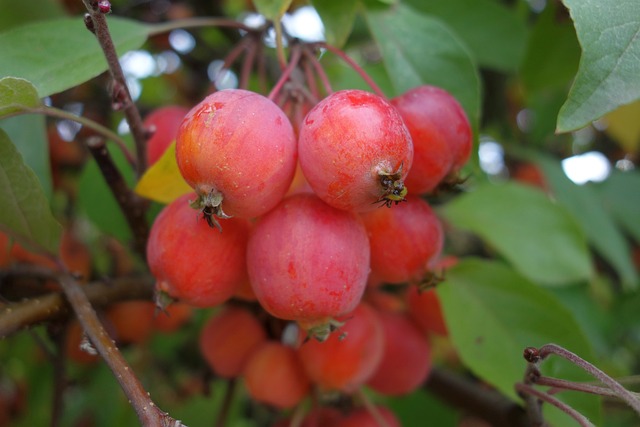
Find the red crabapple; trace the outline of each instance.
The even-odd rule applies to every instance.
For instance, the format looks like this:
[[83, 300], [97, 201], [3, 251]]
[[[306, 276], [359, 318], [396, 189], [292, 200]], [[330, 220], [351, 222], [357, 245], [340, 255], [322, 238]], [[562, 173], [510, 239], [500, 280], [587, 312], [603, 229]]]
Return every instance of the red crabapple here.
[[443, 336], [447, 336], [447, 329], [440, 302], [435, 289], [429, 289], [421, 292], [417, 286], [412, 286], [408, 289], [407, 296], [407, 306], [409, 315], [419, 328], [426, 334], [433, 334]]
[[[357, 409], [356, 409], [335, 424], [332, 425], [335, 427], [381, 427], [380, 423], [372, 413], [366, 408], [362, 407]], [[386, 427], [401, 427], [400, 422], [392, 411], [385, 407], [378, 405], [375, 408], [384, 421]]]
[[345, 317], [345, 324], [337, 331], [329, 336], [327, 340], [323, 342], [312, 340], [303, 343], [298, 350], [299, 355], [305, 370], [312, 381], [325, 391], [335, 391], [352, 392], [365, 383], [376, 370], [382, 358], [384, 343], [383, 328], [377, 311], [365, 303], [361, 303], [349, 316]]
[[332, 320], [353, 311], [359, 302], [364, 291], [369, 270], [369, 245], [365, 229], [356, 214], [336, 209], [324, 203], [312, 193], [300, 193], [287, 198], [279, 205], [259, 220], [254, 229], [249, 241], [247, 253], [247, 264], [250, 280], [259, 302], [269, 313], [278, 318], [297, 321], [300, 326], [318, 339], [326, 338], [332, 327]]
[[360, 90], [343, 90], [331, 94], [315, 106], [306, 116], [301, 126], [299, 138], [299, 159], [304, 175], [314, 192], [326, 203], [340, 209], [362, 212], [375, 209], [379, 201], [389, 206], [404, 199], [407, 190], [403, 182], [411, 167], [413, 156], [413, 146], [410, 135], [398, 111], [390, 104], [379, 96]]
[[229, 89], [216, 92], [208, 96], [187, 114], [178, 131], [176, 146], [176, 156], [179, 169], [185, 181], [195, 189], [198, 199], [192, 203], [193, 207], [201, 209], [212, 225], [216, 224], [213, 215], [222, 218], [230, 216], [249, 218], [260, 216], [270, 210], [281, 200], [288, 189], [294, 174], [297, 157], [296, 139], [291, 124], [286, 116], [278, 106], [262, 95], [241, 89]]
[[427, 202], [416, 196], [407, 196], [407, 202], [390, 209], [378, 209], [374, 211], [361, 214], [364, 223], [368, 233], [371, 247], [371, 264], [372, 274], [379, 279], [388, 283], [416, 282], [421, 280], [429, 268], [429, 263], [435, 260], [441, 253], [444, 241], [444, 232], [440, 221]]
[[310, 390], [310, 383], [302, 367], [296, 351], [292, 348], [275, 341], [269, 341], [260, 346], [249, 359], [244, 370], [244, 379], [249, 395], [256, 400], [273, 406], [280, 409], [292, 408], [305, 398]]
[[156, 280], [156, 288], [175, 298], [194, 306], [205, 307], [218, 305], [230, 298], [241, 283], [248, 280], [246, 270], [246, 248], [251, 225], [248, 220], [237, 218], [221, 220], [225, 227], [223, 233], [212, 233], [205, 221], [189, 207], [188, 200], [193, 198], [194, 194], [186, 194], [166, 206], [156, 218], [151, 229], [147, 245], [147, 261], [150, 269]]
[[151, 335], [153, 331], [155, 310], [156, 306], [154, 302], [147, 300], [130, 300], [118, 302], [109, 306], [104, 315], [113, 328], [113, 334], [115, 339], [120, 343], [140, 343], [146, 341]]
[[[438, 175], [442, 173], [441, 169], [450, 161], [451, 168], [444, 173], [456, 174], [469, 159], [473, 145], [471, 127], [467, 116], [464, 110], [457, 100], [446, 90], [433, 86], [423, 85], [408, 91], [392, 100], [392, 104], [399, 110], [412, 135], [416, 158], [414, 177], [406, 177], [410, 181], [418, 181], [418, 188], [422, 187], [425, 192], [433, 189], [433, 183]], [[450, 155], [446, 155], [442, 146], [443, 142], [449, 147]]]
[[428, 343], [422, 332], [409, 318], [405, 313], [379, 312], [384, 332], [384, 349], [382, 359], [376, 371], [366, 384], [380, 393], [387, 395], [404, 395], [416, 390], [426, 379], [431, 369], [431, 351]]
[[244, 308], [230, 306], [217, 313], [207, 321], [201, 331], [199, 342], [201, 353], [215, 374], [225, 378], [234, 378], [241, 374], [251, 356], [267, 339], [267, 334], [260, 322], [251, 312]]
[[153, 325], [155, 330], [166, 333], [174, 332], [187, 322], [188, 322], [192, 315], [193, 309], [190, 305], [180, 302], [173, 302], [167, 306], [162, 310], [157, 310]]
[[185, 107], [173, 105], [158, 108], [145, 117], [144, 126], [152, 133], [147, 142], [146, 148], [147, 154], [147, 162], [149, 166], [153, 165], [163, 154], [172, 142], [175, 141], [178, 130], [189, 109]]

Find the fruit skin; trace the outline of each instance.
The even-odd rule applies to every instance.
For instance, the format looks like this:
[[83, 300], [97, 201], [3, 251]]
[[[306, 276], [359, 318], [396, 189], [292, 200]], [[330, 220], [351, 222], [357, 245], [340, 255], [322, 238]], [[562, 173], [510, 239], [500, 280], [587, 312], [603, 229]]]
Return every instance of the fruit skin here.
[[429, 264], [437, 259], [442, 251], [444, 240], [444, 231], [440, 221], [427, 202], [416, 196], [408, 196], [406, 202], [389, 209], [378, 209], [361, 215], [369, 237], [371, 248], [371, 264], [372, 274], [378, 279], [388, 283], [417, 282], [421, 280], [429, 268]]
[[241, 307], [230, 306], [217, 313], [206, 322], [201, 331], [199, 340], [200, 352], [216, 375], [226, 378], [233, 378], [239, 376], [244, 369], [249, 359], [261, 345], [267, 341], [267, 334], [260, 322], [252, 313]]
[[448, 333], [441, 306], [437, 293], [433, 288], [422, 292], [415, 286], [411, 286], [408, 290], [407, 295], [407, 305], [409, 315], [419, 328], [426, 334], [433, 334], [445, 337]]
[[247, 264], [250, 280], [259, 303], [272, 315], [282, 319], [297, 321], [304, 329], [312, 329], [319, 326], [327, 326], [331, 319], [352, 312], [359, 302], [364, 291], [369, 270], [369, 244], [365, 229], [360, 220], [355, 214], [332, 208], [310, 193], [299, 193], [286, 199], [257, 223], [249, 240], [247, 252]]
[[310, 391], [310, 383], [303, 370], [295, 350], [274, 341], [265, 342], [251, 357], [244, 370], [244, 378], [248, 393], [255, 400], [269, 404], [280, 409], [292, 408], [304, 399]]
[[146, 129], [153, 131], [146, 144], [147, 158], [147, 162], [149, 166], [153, 165], [162, 155], [175, 139], [179, 128], [184, 118], [189, 111], [186, 107], [174, 105], [170, 105], [156, 109], [146, 116], [143, 123]]
[[[371, 413], [370, 411], [365, 408], [358, 408], [332, 426], [337, 427], [380, 427], [380, 423], [376, 419]], [[376, 408], [380, 415], [385, 421], [387, 427], [401, 427], [400, 421], [397, 418], [388, 408], [378, 405]]]
[[193, 187], [200, 198], [200, 208], [219, 217], [227, 215], [244, 218], [258, 217], [271, 209], [283, 198], [292, 180], [297, 159], [297, 145], [292, 126], [285, 114], [272, 101], [256, 93], [239, 89], [229, 89], [216, 92], [208, 96], [186, 115], [179, 129], [176, 142], [176, 156], [179, 169], [186, 182]]
[[[376, 202], [391, 203], [400, 201], [406, 193], [403, 181], [411, 167], [413, 158], [413, 146], [410, 135], [398, 111], [385, 100], [371, 93], [359, 90], [342, 90], [327, 96], [308, 113], [301, 126], [299, 138], [299, 161], [305, 177], [313, 190], [322, 200], [336, 208], [360, 212], [372, 210], [379, 206]], [[393, 177], [386, 187], [381, 183], [384, 177]]]
[[211, 230], [204, 219], [188, 205], [188, 201], [194, 198], [195, 194], [186, 194], [166, 206], [156, 218], [150, 232], [147, 248], [147, 261], [150, 269], [156, 280], [157, 289], [196, 307], [208, 307], [220, 304], [230, 298], [243, 281], [247, 281], [246, 264], [246, 247], [251, 226], [248, 220], [237, 218], [220, 220], [224, 227], [223, 233]]
[[377, 312], [366, 303], [361, 303], [352, 313], [344, 318], [345, 324], [338, 330], [330, 335], [326, 341], [322, 342], [311, 340], [303, 343], [298, 350], [304, 368], [311, 380], [323, 390], [328, 391], [335, 391], [352, 392], [365, 383], [377, 369], [382, 358], [384, 343], [383, 327]]
[[[441, 170], [450, 159], [451, 168], [443, 173], [457, 173], [468, 160], [470, 156], [473, 144], [472, 133], [470, 123], [464, 110], [458, 101], [448, 91], [435, 86], [423, 85], [412, 89], [395, 98], [391, 102], [400, 112], [414, 138], [414, 146], [416, 158], [414, 177], [408, 176], [407, 180], [416, 184], [418, 188], [412, 191], [416, 194], [431, 190], [435, 176], [441, 174]], [[449, 147], [450, 157], [444, 154], [443, 143]], [[431, 150], [435, 150], [434, 157], [429, 161], [427, 156]], [[435, 158], [436, 154], [441, 157], [442, 163]], [[432, 173], [428, 168], [434, 168]], [[429, 176], [433, 173], [434, 177]]]
[[120, 343], [140, 343], [146, 341], [151, 335], [153, 331], [155, 311], [156, 307], [152, 301], [144, 300], [131, 300], [114, 303], [106, 310], [105, 315], [108, 322], [112, 325], [116, 341]]
[[187, 304], [180, 302], [174, 302], [160, 310], [157, 311], [153, 322], [153, 326], [155, 330], [166, 333], [171, 333], [176, 331], [187, 322], [192, 316], [193, 312], [193, 308]]
[[384, 332], [384, 349], [381, 361], [376, 371], [366, 384], [381, 394], [398, 396], [410, 393], [418, 388], [426, 379], [431, 369], [432, 364], [430, 347], [424, 335], [405, 313], [379, 312]]

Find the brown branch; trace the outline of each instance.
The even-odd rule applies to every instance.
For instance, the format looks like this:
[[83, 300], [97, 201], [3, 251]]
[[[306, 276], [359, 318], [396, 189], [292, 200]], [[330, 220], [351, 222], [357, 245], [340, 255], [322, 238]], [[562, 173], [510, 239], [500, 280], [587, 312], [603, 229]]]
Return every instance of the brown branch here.
[[147, 427], [177, 427], [183, 425], [178, 421], [174, 420], [156, 406], [122, 355], [115, 346], [114, 342], [104, 329], [81, 286], [69, 274], [61, 273], [56, 276], [56, 280], [61, 285], [66, 296], [85, 332], [98, 352], [110, 368], [137, 414], [142, 426]]
[[445, 370], [436, 368], [431, 373], [425, 385], [426, 389], [439, 399], [452, 406], [484, 420], [495, 427], [529, 427], [529, 421], [523, 408], [513, 401], [498, 392], [466, 379], [461, 376]]
[[85, 18], [85, 23], [90, 31], [93, 32], [103, 51], [108, 65], [110, 74], [113, 80], [112, 93], [114, 104], [121, 108], [123, 111], [135, 143], [137, 160], [136, 167], [136, 172], [139, 179], [142, 176], [147, 166], [146, 146], [147, 136], [139, 110], [133, 101], [126, 82], [108, 26], [105, 14], [99, 9], [97, 0], [82, 0], [89, 13]]
[[103, 140], [97, 137], [92, 137], [86, 142], [89, 150], [96, 161], [102, 173], [125, 217], [134, 237], [134, 248], [144, 259], [146, 254], [146, 244], [149, 232], [149, 227], [145, 215], [146, 202], [131, 191], [120, 172], [114, 163], [109, 153]]
[[[71, 314], [71, 310], [63, 295], [59, 293], [48, 294], [18, 302], [10, 303], [0, 306], [0, 339], [22, 329], [30, 327], [46, 321], [61, 319]], [[86, 295], [93, 306], [105, 306], [113, 302], [130, 299], [151, 299], [153, 294], [153, 278], [149, 276], [125, 277], [106, 282], [94, 282], [83, 286]], [[49, 269], [40, 273], [49, 277], [53, 274]], [[2, 272], [6, 275], [13, 273], [24, 273], [19, 270], [12, 272]]]

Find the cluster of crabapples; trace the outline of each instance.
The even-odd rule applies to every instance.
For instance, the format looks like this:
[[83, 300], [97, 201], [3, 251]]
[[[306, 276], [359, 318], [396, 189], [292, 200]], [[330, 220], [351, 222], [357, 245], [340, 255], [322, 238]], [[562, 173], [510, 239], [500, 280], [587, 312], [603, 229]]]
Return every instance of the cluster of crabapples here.
[[[426, 379], [432, 363], [427, 333], [446, 334], [435, 292], [420, 292], [414, 284], [422, 282], [440, 259], [444, 240], [443, 227], [424, 197], [457, 173], [470, 156], [472, 140], [469, 122], [459, 103], [444, 89], [423, 85], [389, 101], [363, 90], [344, 90], [330, 94], [311, 109], [295, 129], [288, 117], [271, 99], [239, 88], [214, 92], [184, 115], [176, 135], [176, 160], [182, 176], [195, 191], [177, 199], [163, 209], [154, 222], [147, 247], [148, 264], [157, 282], [157, 291], [196, 307], [221, 306], [203, 327], [200, 343], [202, 354], [217, 376], [229, 378], [243, 376], [248, 393], [256, 400], [281, 408], [292, 408], [314, 389], [324, 392], [353, 392], [365, 385], [383, 394], [398, 395], [413, 391]], [[397, 285], [398, 292], [387, 293], [382, 285]], [[238, 304], [237, 300], [258, 301], [253, 304]]]

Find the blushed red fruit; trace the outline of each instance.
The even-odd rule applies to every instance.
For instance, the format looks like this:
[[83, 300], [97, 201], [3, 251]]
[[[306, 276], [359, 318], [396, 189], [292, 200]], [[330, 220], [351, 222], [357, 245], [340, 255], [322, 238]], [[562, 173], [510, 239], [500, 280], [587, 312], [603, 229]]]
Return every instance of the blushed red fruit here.
[[387, 395], [402, 395], [410, 393], [418, 388], [426, 379], [431, 369], [432, 364], [430, 347], [424, 335], [405, 313], [378, 312], [383, 325], [384, 337], [384, 349], [382, 359], [376, 371], [366, 384], [380, 393]]
[[301, 193], [289, 197], [262, 218], [256, 225], [249, 241], [247, 253], [247, 264], [250, 280], [259, 302], [269, 313], [278, 318], [297, 321], [302, 327], [320, 339], [329, 334], [331, 319], [347, 314], [355, 309], [364, 291], [369, 270], [369, 246], [366, 232], [359, 218], [354, 214], [330, 207], [311, 193]]
[[345, 317], [345, 324], [331, 335], [325, 342], [310, 340], [302, 344], [298, 350], [304, 368], [314, 384], [327, 391], [335, 391], [352, 392], [365, 383], [373, 374], [381, 361], [384, 344], [383, 328], [379, 317], [376, 311], [365, 303], [361, 303], [349, 316]]
[[295, 350], [278, 342], [272, 341], [263, 344], [250, 358], [243, 373], [248, 393], [253, 399], [273, 406], [280, 409], [292, 408], [303, 400], [310, 391], [310, 383], [301, 365]]
[[244, 218], [257, 217], [272, 209], [284, 196], [293, 178], [297, 157], [297, 144], [291, 123], [279, 107], [267, 98], [254, 92], [238, 89], [229, 89], [216, 92], [208, 96], [187, 114], [178, 131], [176, 147], [177, 163], [183, 177], [195, 190], [199, 197], [194, 206], [203, 209], [205, 215], [223, 217], [227, 215]]
[[238, 218], [220, 219], [225, 231], [219, 232], [210, 229], [207, 223], [199, 214], [189, 207], [188, 200], [194, 198], [194, 194], [186, 194], [166, 206], [156, 218], [151, 229], [147, 245], [147, 261], [150, 269], [156, 280], [156, 288], [183, 302], [199, 307], [206, 307], [218, 305], [230, 298], [241, 283], [248, 280], [246, 270], [246, 248], [251, 225], [248, 220]]
[[[348, 415], [332, 426], [336, 427], [380, 427], [381, 425], [378, 420], [367, 408], [362, 407], [353, 411]], [[401, 427], [400, 422], [392, 411], [385, 407], [380, 405], [375, 408], [385, 422], [387, 427]]]
[[199, 340], [200, 352], [216, 375], [226, 378], [234, 378], [241, 374], [251, 356], [267, 339], [267, 334], [260, 322], [251, 312], [243, 308], [230, 306], [217, 313], [206, 322], [201, 331]]
[[[468, 118], [464, 110], [457, 100], [447, 90], [433, 86], [423, 85], [408, 91], [392, 100], [392, 104], [399, 110], [413, 138], [415, 153], [413, 170], [406, 179], [416, 185], [416, 194], [431, 191], [440, 180], [448, 173], [455, 173], [461, 169], [470, 157], [473, 142], [471, 128]], [[446, 153], [445, 146], [449, 148], [449, 154]], [[447, 165], [451, 166], [443, 172]]]
[[422, 331], [427, 334], [433, 334], [443, 336], [447, 336], [447, 329], [440, 302], [435, 289], [431, 289], [421, 292], [417, 286], [411, 286], [408, 291], [407, 296], [407, 300], [408, 312], [411, 318]]
[[435, 260], [441, 253], [444, 242], [444, 232], [440, 221], [427, 202], [416, 196], [408, 196], [406, 202], [389, 209], [378, 209], [361, 215], [369, 236], [371, 247], [371, 264], [372, 274], [380, 280], [390, 283], [416, 282], [421, 280], [430, 267], [429, 263]]
[[146, 341], [150, 336], [153, 330], [154, 317], [155, 311], [155, 303], [145, 300], [132, 300], [114, 303], [105, 311], [105, 317], [113, 327], [114, 337], [119, 343], [138, 343]]
[[192, 317], [193, 312], [193, 308], [187, 304], [180, 302], [173, 302], [162, 310], [157, 311], [153, 324], [154, 329], [161, 332], [170, 333], [176, 331]]
[[407, 192], [403, 182], [412, 165], [413, 147], [410, 134], [397, 110], [385, 100], [378, 96], [361, 90], [342, 90], [327, 96], [308, 113], [301, 126], [299, 137], [299, 159], [304, 175], [314, 192], [325, 202], [340, 209], [362, 212], [374, 209], [381, 203], [391, 204], [402, 200]]
[[150, 167], [157, 161], [176, 138], [178, 130], [184, 118], [189, 111], [186, 107], [171, 105], [156, 109], [146, 116], [143, 125], [152, 133], [146, 144], [147, 158], [147, 162]]

